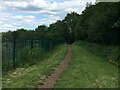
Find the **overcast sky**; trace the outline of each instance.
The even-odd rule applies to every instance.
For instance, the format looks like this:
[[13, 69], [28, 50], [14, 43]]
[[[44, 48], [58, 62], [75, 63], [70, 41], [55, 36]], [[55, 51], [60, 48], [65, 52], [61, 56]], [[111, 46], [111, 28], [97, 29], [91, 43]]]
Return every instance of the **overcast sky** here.
[[69, 13], [73, 11], [76, 12], [80, 14], [85, 8], [87, 2], [95, 2], [95, 0], [2, 0], [2, 1], [0, 0], [0, 32], [4, 32], [10, 30], [15, 30], [19, 28], [34, 29], [39, 25], [43, 25], [44, 24], [48, 26], [50, 24], [57, 21], [58, 20], [62, 20], [68, 12]]

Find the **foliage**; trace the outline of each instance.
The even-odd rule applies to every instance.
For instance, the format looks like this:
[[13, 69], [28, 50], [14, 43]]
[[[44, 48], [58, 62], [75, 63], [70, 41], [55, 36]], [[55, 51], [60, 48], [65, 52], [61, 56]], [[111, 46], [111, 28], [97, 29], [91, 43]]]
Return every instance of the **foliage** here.
[[[87, 44], [91, 45], [88, 43], [79, 42], [72, 45], [73, 49], [72, 50], [73, 54], [71, 62], [70, 62], [68, 67], [62, 74], [60, 78], [56, 83], [55, 85], [55, 89], [62, 88], [118, 88], [119, 84], [118, 83], [119, 79], [118, 74], [118, 67], [114, 65], [107, 62], [105, 57], [101, 55], [94, 55], [96, 54], [92, 52], [94, 52], [99, 53], [98, 48], [102, 49], [101, 48], [102, 46], [91, 44], [92, 45], [91, 48], [92, 48], [91, 50], [87, 49], [90, 48]], [[97, 46], [93, 49], [93, 47], [92, 46]], [[106, 49], [106, 52], [110, 51]], [[111, 52], [114, 53], [114, 51]]]
[[119, 46], [117, 45], [107, 45], [101, 44], [103, 45], [99, 44], [93, 43], [82, 41], [78, 41], [80, 42], [76, 42], [76, 45], [78, 45], [85, 49], [86, 50], [99, 57], [103, 58], [103, 60], [110, 62], [112, 64], [114, 64], [118, 66], [119, 62], [118, 56], [119, 57], [120, 57], [119, 48], [118, 50]]
[[[14, 69], [13, 66], [15, 66], [15, 68], [22, 67], [30, 66], [42, 61], [42, 60], [46, 59], [49, 55], [49, 53], [52, 53], [56, 47], [57, 47], [62, 44], [63, 44], [63, 41], [57, 40], [36, 40], [30, 41], [32, 40], [27, 40], [23, 41], [17, 40], [16, 42], [15, 40], [15, 45], [13, 48], [13, 42], [11, 41], [3, 41], [3, 45], [2, 50], [3, 51], [2, 56], [2, 66], [3, 74], [7, 73], [7, 72], [12, 70]], [[14, 55], [15, 57], [12, 56]]]
[[46, 57], [43, 58], [47, 58], [45, 60], [38, 62], [36, 62], [38, 63], [29, 67], [26, 67], [18, 68], [15, 70], [11, 72], [9, 72], [5, 75], [4, 75], [2, 80], [3, 82], [3, 89], [6, 88], [34, 88], [39, 87], [40, 83], [42, 86], [44, 79], [45, 79], [50, 75], [52, 74], [50, 73], [53, 73], [55, 67], [56, 69], [56, 65], [57, 67], [58, 65], [64, 57], [67, 52], [67, 45], [63, 44], [61, 45], [60, 45], [57, 47], [52, 51], [48, 53], [47, 53]]
[[120, 15], [120, 2], [111, 2], [107, 3], [103, 2], [100, 2], [93, 5], [91, 3], [87, 3], [86, 6], [85, 10], [80, 15], [74, 12], [68, 13], [64, 19], [62, 20], [58, 20], [57, 22], [53, 23], [48, 27], [44, 25], [40, 25], [34, 30], [19, 29], [18, 30], [13, 32], [9, 31], [5, 33], [3, 33], [3, 39], [13, 40], [11, 39], [14, 38], [21, 40], [29, 40], [33, 39], [37, 40], [42, 39], [61, 39], [67, 42], [67, 43], [69, 42], [71, 43], [75, 41], [76, 40], [85, 40], [93, 42], [108, 44], [119, 44], [118, 40], [120, 31], [119, 29]]
[[85, 40], [93, 42], [108, 44], [114, 44], [118, 43], [117, 38], [118, 40], [118, 32], [112, 28], [113, 24], [117, 21], [119, 16], [118, 14], [119, 10], [118, 5], [119, 7], [119, 3], [105, 3], [102, 2], [98, 3], [96, 5], [92, 5], [88, 7], [85, 9], [80, 17], [79, 22], [76, 24], [75, 29], [75, 35], [77, 40]]
[[[5, 32], [3, 34], [3, 42], [7, 40], [7, 41], [24, 40], [22, 41], [29, 40], [61, 40], [66, 42], [67, 43], [71, 44], [75, 41], [83, 40], [86, 41], [103, 44], [106, 45], [120, 45], [120, 39], [119, 41], [120, 35], [120, 2], [107, 2], [109, 3], [102, 2], [98, 2], [100, 3], [95, 3], [93, 6], [91, 3], [87, 3], [86, 6], [85, 10], [81, 13], [83, 14], [78, 14], [74, 12], [68, 13], [63, 20], [59, 20], [54, 23], [50, 24], [49, 27], [48, 27], [44, 25], [40, 25], [34, 30], [29, 30], [22, 28], [15, 31], [11, 31]], [[28, 55], [32, 58], [32, 54]], [[46, 43], [45, 46], [47, 47], [48, 43]], [[8, 47], [4, 44], [3, 45], [4, 47]], [[31, 45], [31, 49], [33, 48]]]

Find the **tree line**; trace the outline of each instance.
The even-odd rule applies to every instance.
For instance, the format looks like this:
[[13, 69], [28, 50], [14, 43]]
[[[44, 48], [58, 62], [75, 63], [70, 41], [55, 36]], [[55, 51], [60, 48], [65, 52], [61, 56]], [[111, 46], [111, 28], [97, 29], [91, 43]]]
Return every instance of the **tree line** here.
[[44, 25], [40, 25], [36, 28], [33, 30], [27, 30], [23, 28], [19, 29], [18, 29], [15, 31], [10, 31], [3, 33], [3, 40], [31, 40], [50, 39], [54, 39], [63, 40], [67, 42], [68, 43], [73, 43], [74, 41], [83, 40], [91, 42], [107, 44], [120, 44], [119, 38], [120, 36], [120, 2], [100, 2], [93, 5], [91, 3], [87, 3], [86, 6], [85, 10], [81, 13], [83, 14], [78, 14], [75, 12], [68, 13], [63, 20], [59, 20], [54, 23], [50, 24], [49, 27], [48, 27]]

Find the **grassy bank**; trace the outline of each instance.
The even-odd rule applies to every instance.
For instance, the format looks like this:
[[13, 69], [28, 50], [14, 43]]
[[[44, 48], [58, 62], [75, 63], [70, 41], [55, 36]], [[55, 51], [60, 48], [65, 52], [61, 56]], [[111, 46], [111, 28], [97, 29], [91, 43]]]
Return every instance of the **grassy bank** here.
[[82, 47], [83, 48], [87, 50], [93, 54], [99, 57], [103, 58], [103, 60], [108, 61], [113, 64], [118, 65], [119, 61], [118, 57], [120, 57], [120, 50], [118, 50], [118, 47], [120, 46], [110, 45], [104, 45], [93, 43], [88, 42], [90, 43], [82, 41], [81, 41], [80, 42], [76, 42], [77, 45]]
[[[93, 44], [93, 45], [89, 43], [85, 42], [77, 42], [72, 46], [73, 50], [72, 50], [73, 52], [72, 59], [67, 69], [63, 73], [60, 78], [60, 80], [58, 80], [55, 86], [55, 88], [117, 88], [118, 86], [118, 68], [117, 66], [106, 61], [107, 59], [107, 57], [114, 56], [114, 52], [113, 55], [111, 49], [112, 48], [103, 46], [105, 48], [101, 48], [103, 47], [98, 45]], [[110, 49], [111, 53], [109, 51]], [[95, 47], [92, 46], [94, 45]], [[104, 51], [103, 53], [101, 52]]]
[[40, 83], [42, 85], [43, 82], [42, 81], [53, 72], [56, 66], [58, 66], [58, 65], [64, 57], [67, 51], [67, 45], [60, 45], [62, 46], [58, 46], [55, 50], [54, 53], [50, 54], [49, 53], [49, 58], [47, 59], [45, 59], [39, 63], [39, 62], [36, 64], [30, 67], [26, 68], [17, 68], [14, 72], [10, 72], [6, 75], [3, 76], [3, 88], [37, 88]]

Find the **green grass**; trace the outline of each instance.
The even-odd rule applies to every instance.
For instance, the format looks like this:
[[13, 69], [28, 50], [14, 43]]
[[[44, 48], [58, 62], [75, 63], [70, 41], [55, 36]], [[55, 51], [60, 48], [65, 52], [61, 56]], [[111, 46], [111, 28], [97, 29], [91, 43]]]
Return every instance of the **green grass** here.
[[120, 47], [116, 45], [103, 45], [94, 43], [90, 43], [89, 41], [89, 43], [85, 41], [80, 41], [75, 43], [78, 45], [83, 47], [82, 48], [86, 49], [87, 50], [97, 56], [104, 58], [105, 61], [108, 61], [113, 64], [118, 65], [119, 61], [118, 57], [120, 57], [120, 53], [117, 52], [120, 52], [118, 48]]
[[[73, 51], [72, 59], [68, 67], [62, 74], [60, 78], [55, 85], [55, 88], [117, 88], [118, 86], [118, 68], [117, 66], [106, 61], [105, 62], [106, 58], [101, 55], [97, 55], [92, 52], [92, 51], [88, 50], [88, 47], [84, 44], [88, 44], [86, 43], [79, 43], [79, 45], [77, 44], [75, 44], [71, 47], [73, 48], [72, 52]], [[97, 50], [96, 53], [98, 53]], [[97, 48], [93, 48], [95, 49]], [[92, 50], [94, 51], [96, 50]]]
[[[14, 70], [13, 66], [13, 62], [14, 64], [15, 63], [15, 68], [28, 67], [35, 64], [39, 61], [39, 62], [44, 60], [45, 59], [49, 58], [49, 55], [50, 57], [52, 53], [53, 54], [55, 48], [56, 50], [56, 47], [63, 43], [63, 41], [57, 40], [34, 40], [33, 44], [33, 48], [31, 50], [31, 45], [32, 45], [30, 40], [26, 40], [22, 41], [21, 40], [17, 40], [15, 44], [15, 51], [13, 55], [13, 43], [12, 41], [5, 41], [1, 42], [3, 43], [2, 51], [3, 49], [2, 66], [2, 73], [5, 74], [9, 72], [9, 71], [13, 71]], [[13, 56], [14, 54], [15, 56], [15, 62], [14, 62], [13, 61]]]
[[55, 50], [54, 54], [52, 56], [50, 53], [51, 57], [42, 61], [37, 63], [37, 64], [32, 66], [28, 68], [18, 68], [13, 72], [8, 73], [8, 74], [3, 76], [3, 88], [38, 88], [38, 84], [42, 84], [44, 79], [52, 73], [53, 73], [54, 70], [56, 66], [58, 66], [61, 61], [64, 57], [67, 51], [67, 45], [60, 45], [62, 46], [58, 46]]

